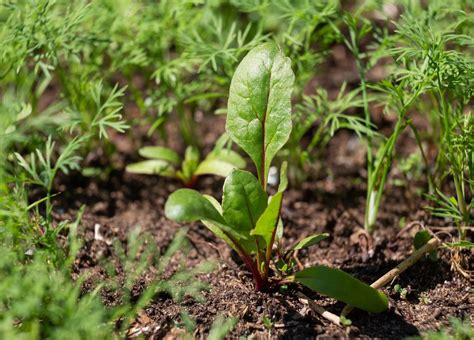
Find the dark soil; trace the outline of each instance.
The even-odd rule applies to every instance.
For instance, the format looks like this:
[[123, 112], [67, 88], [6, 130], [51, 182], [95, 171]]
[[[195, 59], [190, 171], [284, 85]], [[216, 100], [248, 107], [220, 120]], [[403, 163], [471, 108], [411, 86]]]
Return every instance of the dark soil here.
[[[199, 278], [210, 285], [204, 293], [205, 301], [199, 302], [189, 297], [178, 304], [167, 295], [159, 295], [140, 314], [128, 334], [159, 338], [174, 338], [183, 334], [179, 327], [180, 313], [185, 309], [196, 323], [195, 337], [204, 337], [217, 316], [235, 317], [239, 319], [230, 336], [234, 338], [252, 335], [261, 338], [367, 337], [402, 338], [449, 326], [449, 317], [466, 318], [472, 317], [473, 301], [470, 281], [451, 269], [451, 259], [448, 250], [441, 251], [439, 262], [421, 261], [404, 273], [383, 291], [391, 298], [389, 311], [375, 315], [356, 310], [351, 313], [352, 326], [344, 328], [333, 325], [313, 312], [296, 297], [295, 291], [302, 288], [294, 287], [284, 293], [271, 293], [255, 292], [252, 280], [245, 268], [223, 242], [218, 240], [200, 224], [191, 224], [188, 233], [193, 246], [186, 255], [189, 266], [211, 259], [219, 264], [216, 270]], [[406, 258], [412, 251], [413, 229], [399, 234], [404, 223], [420, 221], [427, 226], [449, 225], [446, 221], [432, 219], [422, 207], [426, 205], [413, 185], [395, 186], [390, 180], [380, 212], [376, 231], [373, 236], [373, 255], [369, 254], [366, 242], [353, 236], [363, 225], [365, 182], [363, 147], [353, 135], [342, 130], [331, 142], [326, 153], [327, 169], [305, 183], [300, 191], [291, 189], [286, 193], [282, 214], [285, 227], [285, 244], [289, 245], [307, 235], [324, 232], [330, 233], [330, 238], [311, 248], [300, 252], [298, 256], [304, 266], [322, 264], [341, 268], [366, 282], [372, 282]], [[90, 278], [84, 285], [84, 290], [90, 290], [107, 275], [103, 267], [104, 260], [115, 264], [115, 256], [111, 240], [117, 239], [125, 243], [129, 232], [138, 226], [153, 237], [158, 247], [165, 250], [180, 226], [164, 218], [163, 209], [167, 196], [180, 186], [177, 182], [157, 177], [131, 175], [117, 170], [112, 171], [108, 180], [79, 177], [62, 180], [57, 189], [64, 192], [57, 204], [57, 218], [72, 217], [82, 204], [88, 205], [79, 230], [85, 241], [75, 265], [75, 275], [87, 274]], [[221, 198], [222, 179], [202, 178], [198, 185], [199, 190]], [[305, 290], [307, 295], [333, 313], [340, 313], [344, 305]], [[106, 304], [115, 305], [121, 297], [105, 290], [102, 295]], [[397, 283], [409, 291], [403, 300], [392, 288]], [[138, 295], [151, 280], [145, 276], [134, 288]], [[128, 162], [131, 156], [126, 150], [117, 164]], [[407, 135], [400, 149], [410, 148], [412, 144]], [[394, 166], [390, 178], [402, 178]], [[264, 318], [271, 319], [272, 327], [264, 326]], [[221, 129], [223, 125], [221, 120], [217, 125]]]
[[[151, 338], [178, 338], [184, 334], [180, 322], [180, 313], [185, 309], [196, 323], [195, 337], [204, 338], [218, 315], [239, 318], [229, 337], [252, 336], [259, 338], [374, 337], [397, 339], [417, 335], [449, 325], [449, 318], [473, 319], [474, 303], [470, 281], [452, 269], [452, 254], [447, 250], [440, 251], [438, 262], [432, 262], [427, 259], [420, 261], [384, 289], [390, 300], [390, 310], [380, 314], [370, 314], [355, 309], [349, 316], [353, 324], [349, 327], [338, 327], [316, 314], [298, 299], [295, 292], [302, 287], [292, 287], [285, 293], [255, 292], [250, 275], [239, 260], [224, 243], [216, 239], [202, 224], [190, 224], [188, 234], [192, 248], [185, 254], [188, 267], [210, 259], [218, 263], [216, 271], [198, 277], [210, 285], [201, 302], [189, 297], [178, 303], [166, 295], [160, 294], [139, 315], [128, 332], [129, 337], [140, 335]], [[433, 219], [423, 207], [430, 203], [422, 200], [421, 193], [427, 191], [424, 177], [407, 179], [396, 167], [392, 167], [373, 238], [373, 255], [364, 239], [354, 237], [363, 225], [365, 197], [365, 147], [354, 134], [341, 130], [331, 140], [317, 169], [307, 169], [311, 175], [300, 190], [292, 189], [286, 191], [282, 213], [285, 231], [285, 245], [289, 245], [306, 236], [327, 231], [331, 237], [297, 255], [304, 266], [322, 264], [340, 268], [370, 284], [411, 254], [413, 237], [416, 228], [401, 232], [402, 227], [413, 221], [420, 221], [424, 226], [448, 227], [439, 237], [450, 239], [449, 221]], [[168, 195], [179, 187], [178, 182], [153, 176], [130, 175], [123, 171], [124, 165], [137, 160], [137, 149], [147, 143], [145, 127], [136, 127], [125, 135], [114, 135], [112, 141], [118, 151], [110, 161], [99, 149], [86, 160], [93, 166], [104, 167], [115, 164], [107, 179], [78, 177], [60, 179], [56, 190], [64, 192], [57, 201], [55, 213], [58, 219], [72, 218], [83, 203], [87, 206], [79, 231], [85, 242], [75, 263], [75, 276], [85, 275], [89, 277], [84, 284], [84, 291], [91, 290], [108, 275], [104, 268], [104, 261], [114, 264], [118, 261], [111, 241], [118, 240], [125, 244], [129, 233], [136, 228], [152, 236], [161, 251], [167, 248], [180, 226], [166, 219], [162, 210]], [[341, 77], [316, 77], [309, 87], [325, 86], [333, 96], [344, 80], [357, 83], [354, 66], [347, 62], [347, 51], [335, 48], [327, 73]], [[224, 129], [223, 117], [201, 116], [197, 126], [206, 153]], [[220, 199], [223, 179], [209, 177], [200, 179], [197, 189]], [[344, 304], [305, 290], [306, 294], [333, 313], [340, 313]], [[407, 155], [416, 150], [416, 142], [408, 131], [397, 145], [398, 155]], [[380, 109], [373, 108], [374, 120], [383, 133], [390, 131], [394, 118], [381, 113]], [[171, 125], [168, 145], [178, 150], [184, 149], [175, 126]], [[138, 296], [154, 277], [147, 273], [135, 285], [133, 292]], [[106, 304], [113, 305], [120, 301], [120, 295], [104, 289], [102, 295]], [[396, 283], [407, 289], [407, 296], [403, 299], [392, 289]], [[383, 78], [383, 68], [375, 68], [371, 78]], [[426, 122], [416, 115], [413, 122], [423, 130]], [[178, 260], [171, 263], [167, 275], [171, 275], [179, 265]], [[137, 115], [136, 109], [130, 107], [128, 116]], [[271, 328], [263, 322], [266, 317], [271, 321]], [[473, 254], [465, 253], [463, 257], [469, 261]]]

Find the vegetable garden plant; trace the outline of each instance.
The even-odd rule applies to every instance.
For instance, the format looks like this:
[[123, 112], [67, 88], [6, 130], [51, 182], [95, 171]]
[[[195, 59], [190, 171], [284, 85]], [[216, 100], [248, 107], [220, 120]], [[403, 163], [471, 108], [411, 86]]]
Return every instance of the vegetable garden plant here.
[[232, 140], [245, 151], [255, 164], [257, 177], [248, 171], [236, 169], [225, 179], [221, 204], [214, 198], [190, 189], [180, 189], [170, 195], [165, 207], [165, 213], [168, 218], [180, 222], [189, 222], [200, 221], [216, 235], [234, 249], [253, 276], [256, 290], [270, 290], [292, 283], [299, 283], [317, 292], [337, 299], [355, 307], [371, 312], [381, 312], [387, 308], [388, 302], [385, 295], [341, 270], [320, 265], [311, 267], [300, 271], [294, 271], [290, 254], [296, 250], [311, 246], [326, 238], [327, 234], [311, 235], [284, 251], [280, 248], [283, 235], [283, 223], [280, 215], [284, 192], [287, 186], [286, 163], [281, 166], [279, 187], [273, 195], [269, 195], [267, 181], [270, 165], [277, 152], [282, 148], [289, 138], [292, 129], [291, 112], [291, 96], [294, 79], [291, 62], [274, 43], [263, 43], [252, 49], [238, 66], [232, 79], [229, 93], [226, 129]]
[[126, 170], [131, 173], [146, 174], [154, 174], [166, 177], [177, 178], [187, 187], [193, 187], [200, 176], [207, 175], [213, 175], [226, 177], [233, 169], [245, 167], [246, 163], [242, 157], [234, 151], [223, 147], [228, 137], [224, 134], [216, 144], [216, 146], [201, 162], [199, 150], [193, 146], [188, 146], [182, 159], [176, 152], [169, 148], [158, 146], [147, 146], [139, 149], [139, 154], [149, 160], [134, 163], [129, 165]]

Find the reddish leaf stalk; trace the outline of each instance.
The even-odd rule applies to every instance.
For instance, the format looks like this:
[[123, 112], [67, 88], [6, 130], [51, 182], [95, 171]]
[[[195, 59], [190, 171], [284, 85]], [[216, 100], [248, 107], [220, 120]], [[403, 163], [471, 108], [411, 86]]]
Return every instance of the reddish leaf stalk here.
[[247, 267], [251, 272], [255, 282], [255, 287], [256, 291], [262, 290], [266, 285], [266, 278], [264, 281], [254, 260], [250, 256], [234, 238], [228, 233], [224, 232], [228, 238], [232, 241], [235, 246], [240, 257]]

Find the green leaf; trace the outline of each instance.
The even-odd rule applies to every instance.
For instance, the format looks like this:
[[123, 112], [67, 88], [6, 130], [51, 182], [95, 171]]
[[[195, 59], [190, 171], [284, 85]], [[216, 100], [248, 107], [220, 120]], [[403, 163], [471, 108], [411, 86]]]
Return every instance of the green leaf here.
[[[234, 170], [225, 181], [223, 191], [223, 200], [222, 205], [224, 218], [227, 224], [239, 233], [249, 237], [251, 231], [256, 225], [257, 221], [265, 210], [267, 206], [268, 198], [257, 179], [249, 172], [241, 170]], [[247, 251], [251, 251], [255, 250], [255, 244], [248, 242], [243, 245]]]
[[211, 159], [209, 160], [207, 159], [200, 163], [194, 174], [198, 176], [205, 175], [214, 175], [219, 176], [226, 177], [236, 168], [232, 164], [222, 161], [215, 159]]
[[201, 162], [195, 172], [195, 175], [203, 175], [208, 174], [226, 177], [230, 174], [232, 170], [237, 169], [244, 168], [246, 164], [245, 160], [237, 153], [232, 150], [228, 149], [215, 149], [209, 154], [203, 162]]
[[283, 192], [287, 189], [288, 185], [288, 179], [287, 172], [288, 164], [285, 160], [285, 162], [283, 162], [281, 166], [280, 173], [279, 183], [278, 192]]
[[373, 288], [350, 275], [338, 269], [321, 266], [316, 266], [308, 268], [296, 273], [294, 276], [295, 281], [299, 282], [305, 286], [317, 292], [331, 297], [363, 310], [376, 313], [386, 310], [388, 306], [388, 299], [383, 293]]
[[185, 152], [185, 156], [182, 165], [182, 169], [176, 173], [177, 175], [183, 182], [188, 183], [192, 180], [199, 163], [199, 157], [200, 159], [199, 151], [196, 147], [188, 146]]
[[431, 238], [431, 237], [430, 233], [426, 230], [422, 230], [418, 232], [417, 232], [414, 238], [413, 242], [415, 249], [418, 249], [425, 245]]
[[270, 247], [272, 242], [272, 237], [279, 220], [282, 201], [283, 194], [284, 193], [280, 192], [271, 198], [270, 202], [265, 210], [258, 220], [255, 228], [251, 232], [252, 235], [259, 235], [263, 237], [266, 243], [266, 247]]
[[298, 242], [290, 249], [297, 250], [298, 250], [309, 247], [320, 242], [321, 240], [325, 239], [330, 236], [329, 235], [328, 233], [324, 233], [320, 234], [317, 234], [309, 236]]
[[241, 169], [241, 168], [245, 168], [246, 164], [246, 161], [236, 152], [232, 150], [228, 149], [219, 149], [211, 152], [206, 158], [207, 159], [215, 159], [226, 162], [230, 164], [234, 165], [234, 167]]
[[[226, 242], [226, 243], [238, 253], [239, 253], [239, 251], [233, 242], [226, 234], [223, 230], [221, 226], [213, 222], [204, 220], [201, 222], [219, 238]], [[207, 195], [203, 195], [214, 207], [221, 215], [222, 213], [222, 208], [219, 203], [214, 197]]]
[[[432, 238], [430, 234], [427, 230], [422, 230], [418, 232], [415, 235], [413, 242], [415, 249], [418, 249], [425, 245], [428, 241]], [[435, 262], [438, 259], [436, 250], [434, 250], [429, 253], [429, 257], [431, 261]]]
[[278, 226], [277, 224], [276, 238], [277, 242], [283, 238], [283, 232], [284, 232], [283, 228], [283, 224], [282, 219], [279, 219]]
[[[230, 244], [232, 243], [228, 235], [234, 238], [237, 242], [247, 242], [247, 235], [239, 233], [239, 232], [227, 225], [218, 206], [218, 202], [207, 197], [192, 189], [179, 189], [170, 195], [165, 205], [165, 216], [169, 219], [179, 222], [190, 222], [201, 221], [212, 231], [219, 237]], [[217, 227], [222, 231], [215, 231]], [[234, 248], [234, 245], [230, 245]]]
[[450, 248], [467, 248], [474, 247], [474, 243], [473, 242], [465, 241], [458, 241], [460, 242], [449, 243], [445, 243], [444, 245]]
[[157, 146], [147, 146], [139, 149], [139, 154], [143, 157], [151, 159], [158, 159], [166, 161], [175, 165], [179, 165], [181, 162], [181, 157], [177, 153], [172, 150], [168, 148]]
[[250, 157], [255, 163], [260, 181], [265, 189], [269, 169], [272, 159], [288, 140], [292, 128], [291, 117], [291, 96], [294, 80], [294, 75], [291, 69], [291, 61], [282, 53], [277, 45], [273, 43], [264, 43], [252, 49], [241, 62], [237, 68], [231, 82], [229, 94], [226, 128], [231, 137]]
[[171, 164], [166, 161], [162, 160], [148, 160], [131, 164], [126, 167], [126, 171], [130, 173], [158, 175], [168, 177], [176, 177], [176, 173], [175, 169]]
[[190, 189], [179, 189], [170, 195], [165, 205], [165, 214], [167, 218], [179, 222], [191, 222], [203, 220], [217, 223], [219, 225], [225, 225], [226, 223], [223, 217], [210, 201], [198, 192]]

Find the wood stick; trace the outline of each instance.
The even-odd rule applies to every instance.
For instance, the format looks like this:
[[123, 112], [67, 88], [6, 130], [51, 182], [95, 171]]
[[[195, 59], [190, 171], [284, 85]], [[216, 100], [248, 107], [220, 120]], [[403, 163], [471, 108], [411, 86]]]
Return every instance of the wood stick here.
[[[423, 246], [417, 250], [409, 257], [371, 284], [372, 288], [379, 289], [389, 283], [399, 275], [415, 263], [426, 254], [438, 248], [441, 243], [439, 239], [435, 238], [432, 238]], [[346, 305], [340, 315], [346, 316], [353, 310], [353, 306]]]
[[[459, 230], [458, 228], [453, 226], [441, 227], [431, 226], [427, 226], [426, 228], [431, 230], [442, 231], [450, 232], [454, 231], [455, 232]], [[460, 229], [465, 230], [474, 231], [474, 227], [465, 226], [461, 226]]]
[[305, 300], [312, 310], [333, 323], [338, 326], [341, 326], [340, 320], [339, 316], [336, 315], [326, 310], [321, 306], [316, 303], [310, 298], [303, 293], [302, 292], [298, 292], [297, 294], [300, 299]]

